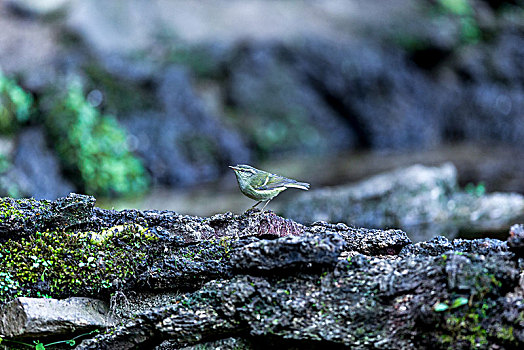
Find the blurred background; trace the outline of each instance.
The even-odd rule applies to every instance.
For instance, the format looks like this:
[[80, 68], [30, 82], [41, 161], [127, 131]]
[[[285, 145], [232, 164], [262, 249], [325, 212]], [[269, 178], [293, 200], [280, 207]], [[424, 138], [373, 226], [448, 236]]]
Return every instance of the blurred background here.
[[0, 191], [3, 196], [55, 199], [72, 191], [96, 196], [98, 207], [173, 210], [183, 214], [204, 215], [228, 211], [241, 213], [254, 203], [239, 193], [234, 175], [226, 165], [244, 163], [312, 184], [312, 191], [286, 190], [268, 208], [305, 223], [317, 220], [339, 221], [358, 226], [405, 229], [416, 240], [438, 235], [469, 237], [506, 235], [509, 225], [522, 219], [524, 207], [524, 0], [331, 0], [303, 1], [239, 0], [205, 1], [148, 0], [5, 0], [0, 2]]

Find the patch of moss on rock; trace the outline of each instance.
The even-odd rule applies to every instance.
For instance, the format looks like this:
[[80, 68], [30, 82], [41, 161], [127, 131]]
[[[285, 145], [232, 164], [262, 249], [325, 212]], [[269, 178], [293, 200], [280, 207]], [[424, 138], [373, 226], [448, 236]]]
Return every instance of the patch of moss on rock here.
[[0, 244], [0, 302], [4, 303], [17, 296], [49, 295], [53, 297], [64, 297], [74, 295], [102, 295], [111, 293], [129, 281], [138, 271], [146, 269], [149, 245], [159, 238], [140, 225], [128, 224], [101, 233], [87, 232], [51, 231], [37, 232], [30, 236], [19, 240], [9, 240]]
[[[451, 290], [447, 299], [433, 305], [433, 309], [436, 314], [440, 314], [440, 319], [436, 320], [436, 328], [438, 336], [436, 344], [438, 348], [460, 349], [487, 348], [490, 343], [502, 344], [510, 348], [516, 346], [516, 339], [513, 333], [512, 322], [504, 317], [504, 307], [507, 302], [504, 296], [511, 287], [502, 282], [508, 280], [497, 266], [484, 262], [481, 256], [473, 254], [462, 254], [456, 253], [451, 255], [449, 259], [443, 257], [445, 268], [449, 275], [448, 280], [448, 285]], [[506, 323], [493, 322], [501, 317]]]
[[0, 134], [13, 134], [18, 128], [20, 124], [28, 121], [30, 117], [33, 104], [33, 98], [31, 94], [25, 91], [13, 80], [6, 77], [0, 70]]
[[91, 222], [95, 201], [94, 197], [72, 193], [65, 197], [60, 198], [55, 201], [40, 200], [36, 200], [32, 198], [20, 199], [15, 199], [7, 197], [0, 198], [0, 241], [28, 235], [34, 232], [48, 229], [57, 230], [66, 230], [75, 227], [88, 226]]
[[148, 188], [148, 177], [140, 160], [133, 155], [128, 147], [126, 134], [124, 130], [112, 116], [100, 114], [85, 98], [80, 85], [71, 85], [65, 97], [58, 102], [53, 110], [46, 118], [47, 129], [52, 136], [55, 148], [67, 171], [81, 189], [88, 193], [109, 196], [141, 193]]

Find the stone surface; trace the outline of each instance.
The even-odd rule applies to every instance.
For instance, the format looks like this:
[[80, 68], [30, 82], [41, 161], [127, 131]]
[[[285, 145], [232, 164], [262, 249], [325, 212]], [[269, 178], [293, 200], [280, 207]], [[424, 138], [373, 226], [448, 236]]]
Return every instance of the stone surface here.
[[21, 132], [18, 137], [17, 145], [13, 159], [13, 167], [9, 175], [17, 185], [22, 196], [31, 196], [37, 199], [48, 199], [53, 200], [59, 197], [64, 196], [74, 191], [73, 185], [62, 177], [60, 165], [54, 153], [50, 150], [45, 141], [45, 136], [43, 132], [40, 128], [29, 128]]
[[[118, 289], [115, 295], [123, 304], [126, 294], [133, 296], [127, 301], [142, 304], [135, 306], [114, 306], [122, 309], [114, 313], [124, 322], [80, 344], [78, 349], [111, 349], [196, 347], [200, 344], [232, 346], [239, 343], [249, 349], [272, 346], [320, 348], [358, 348], [417, 349], [429, 347], [467, 349], [475, 342], [487, 347], [517, 348], [524, 343], [524, 327], [521, 316], [524, 311], [524, 288], [521, 280], [522, 262], [519, 256], [521, 225], [512, 228], [508, 242], [493, 239], [451, 240], [441, 237], [413, 244], [404, 231], [357, 228], [323, 222], [305, 226], [271, 213], [252, 210], [241, 215], [219, 214], [208, 218], [180, 215], [169, 211], [107, 210], [93, 208], [87, 221], [92, 232], [82, 232], [84, 225], [68, 226], [72, 237], [91, 237], [84, 247], [92, 253], [89, 243], [100, 247], [112, 236], [112, 250], [134, 242], [134, 250], [141, 252], [140, 262], [117, 282], [107, 282]], [[64, 209], [64, 215], [49, 216], [59, 224], [86, 221], [84, 208], [94, 201], [92, 197], [74, 195], [53, 202], [33, 201], [32, 206], [44, 205]], [[54, 284], [53, 280], [31, 282], [23, 281], [24, 271], [12, 271], [12, 275], [2, 275], [4, 285], [10, 288], [37, 290], [44, 293], [57, 293], [45, 287]], [[99, 293], [109, 299], [107, 291], [65, 285], [58, 291], [65, 296]], [[99, 278], [105, 278], [99, 259], [86, 259]], [[116, 230], [126, 228], [128, 237], [118, 236]], [[57, 251], [54, 240], [48, 240], [51, 251]], [[102, 257], [107, 253], [102, 249], [94, 253]], [[142, 240], [129, 240], [137, 235], [146, 238]], [[105, 259], [109, 275], [111, 260]], [[7, 317], [16, 318], [16, 313], [6, 313]]]
[[372, 177], [357, 184], [327, 188], [300, 193], [295, 200], [281, 208], [284, 215], [300, 222], [308, 222], [319, 220], [335, 222], [339, 221], [365, 227], [400, 227], [407, 230], [417, 225], [427, 224], [433, 235], [437, 233], [435, 226], [440, 223], [448, 225], [448, 235], [452, 235], [459, 229], [466, 229], [473, 232], [503, 227], [520, 218], [524, 212], [524, 198], [521, 194], [510, 193], [476, 194], [458, 189], [456, 170], [452, 164], [448, 163], [438, 167], [426, 167], [417, 165]]
[[382, 227], [402, 224], [406, 225], [427, 222], [432, 222], [442, 219], [442, 207], [440, 200], [457, 187], [456, 178], [456, 171], [452, 164], [446, 164], [438, 168], [425, 167], [418, 165], [388, 173], [378, 175], [354, 185], [335, 187], [309, 191], [301, 194], [287, 207], [283, 208], [284, 215], [293, 218], [298, 221], [309, 221], [322, 220], [334, 222], [340, 221], [367, 227], [371, 226]]
[[445, 111], [453, 112], [453, 118], [448, 121], [446, 128], [459, 138], [465, 138], [482, 142], [489, 140], [500, 140], [522, 146], [521, 140], [524, 133], [524, 126], [523, 117], [521, 111], [524, 107], [523, 88], [524, 74], [524, 29], [522, 25], [514, 27], [505, 23], [496, 37], [490, 44], [484, 43], [460, 50], [456, 53], [451, 66], [466, 79], [466, 84], [455, 88], [456, 93], [461, 93], [463, 97], [455, 100], [451, 100]]
[[510, 230], [510, 236], [508, 240], [508, 245], [510, 250], [514, 252], [519, 256], [522, 257], [524, 254], [524, 225], [522, 224], [516, 224], [518, 225], [513, 225]]
[[89, 331], [94, 329], [107, 327], [113, 325], [108, 318], [109, 307], [104, 301], [88, 298], [74, 297], [62, 300], [42, 298], [32, 298], [20, 297], [3, 306], [0, 310], [0, 334], [9, 337], [46, 337], [52, 335], [68, 334], [79, 331]]
[[70, 229], [88, 226], [93, 223], [93, 210], [95, 202], [95, 197], [72, 193], [65, 197], [61, 197], [54, 201], [27, 199], [13, 199], [8, 197], [0, 198], [0, 203], [1, 207], [0, 214], [0, 241], [15, 238], [15, 239], [48, 229]]
[[[524, 331], [521, 322], [509, 315], [523, 311], [521, 290], [509, 298], [509, 293], [519, 286], [519, 269], [516, 262], [508, 254], [483, 255], [451, 252], [433, 257], [416, 253], [397, 259], [383, 259], [360, 255], [338, 261], [336, 266], [318, 275], [312, 269], [302, 268], [298, 275], [282, 275], [282, 271], [268, 276], [237, 276], [229, 280], [219, 280], [208, 283], [199, 291], [182, 297], [175, 303], [143, 314], [108, 333], [83, 342], [78, 349], [126, 349], [144, 344], [158, 344], [169, 338], [173, 347], [209, 341], [218, 337], [225, 339], [235, 334], [258, 337], [257, 343], [269, 345], [273, 342], [290, 346], [376, 348], [399, 349], [418, 349], [430, 346], [468, 349], [473, 341], [487, 345], [516, 346], [524, 341]], [[441, 304], [447, 305], [445, 311], [440, 310]], [[500, 329], [512, 330], [503, 334]]]
[[12, 15], [5, 5], [6, 1], [0, 4], [0, 39], [0, 65], [3, 71], [10, 74], [30, 71], [34, 75], [38, 76], [51, 65], [58, 52], [58, 41], [53, 26], [47, 23], [43, 23], [29, 20], [26, 18], [20, 18]]
[[376, 149], [410, 149], [414, 147], [431, 147], [441, 142], [440, 131], [441, 115], [438, 109], [445, 96], [445, 89], [437, 89], [432, 81], [421, 71], [413, 67], [411, 62], [399, 51], [393, 48], [384, 48], [372, 45], [367, 42], [342, 45], [311, 40], [295, 48], [292, 53], [292, 64], [302, 77], [345, 118], [359, 137], [359, 145]]
[[322, 222], [314, 222], [308, 229], [308, 233], [319, 234], [333, 234], [340, 235], [346, 242], [345, 250], [367, 255], [395, 255], [399, 253], [402, 248], [412, 243], [405, 232], [398, 230], [385, 230], [361, 228], [349, 227], [343, 223], [333, 224]]
[[303, 267], [309, 268], [313, 266], [319, 267], [328, 266], [334, 266], [337, 262], [339, 257], [345, 246], [344, 240], [338, 235], [327, 234], [324, 236], [289, 236], [270, 241], [260, 241], [251, 243], [233, 251], [231, 258], [231, 262], [236, 271], [255, 272], [262, 272], [277, 269], [299, 269]]
[[417, 255], [438, 256], [450, 251], [462, 253], [465, 252], [486, 255], [493, 253], [497, 253], [508, 252], [508, 243], [506, 242], [493, 239], [476, 239], [472, 240], [458, 239], [449, 240], [445, 237], [441, 236], [437, 236], [430, 240], [423, 242], [418, 242], [414, 244], [408, 245], [400, 251], [399, 255], [404, 256], [416, 254]]

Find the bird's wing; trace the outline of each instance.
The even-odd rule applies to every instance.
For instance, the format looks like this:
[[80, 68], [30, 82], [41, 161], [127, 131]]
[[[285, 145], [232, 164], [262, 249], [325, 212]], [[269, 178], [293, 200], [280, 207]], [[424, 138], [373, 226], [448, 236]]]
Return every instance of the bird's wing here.
[[259, 190], [269, 190], [281, 188], [291, 187], [295, 187], [305, 189], [309, 188], [309, 184], [301, 183], [291, 179], [272, 174], [268, 174], [265, 178], [262, 178], [263, 182], [254, 187]]

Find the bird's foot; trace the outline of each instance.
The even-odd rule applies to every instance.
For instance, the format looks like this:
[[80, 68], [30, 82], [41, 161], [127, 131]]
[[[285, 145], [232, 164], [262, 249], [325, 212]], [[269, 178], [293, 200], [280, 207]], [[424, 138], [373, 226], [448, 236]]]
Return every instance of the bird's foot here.
[[252, 207], [248, 209], [245, 212], [245, 214], [255, 213], [259, 212], [261, 212], [263, 211], [259, 208]]
[[266, 214], [273, 213], [270, 209], [251, 208], [250, 208], [246, 210], [244, 214], [258, 214], [258, 215], [262, 214]]

